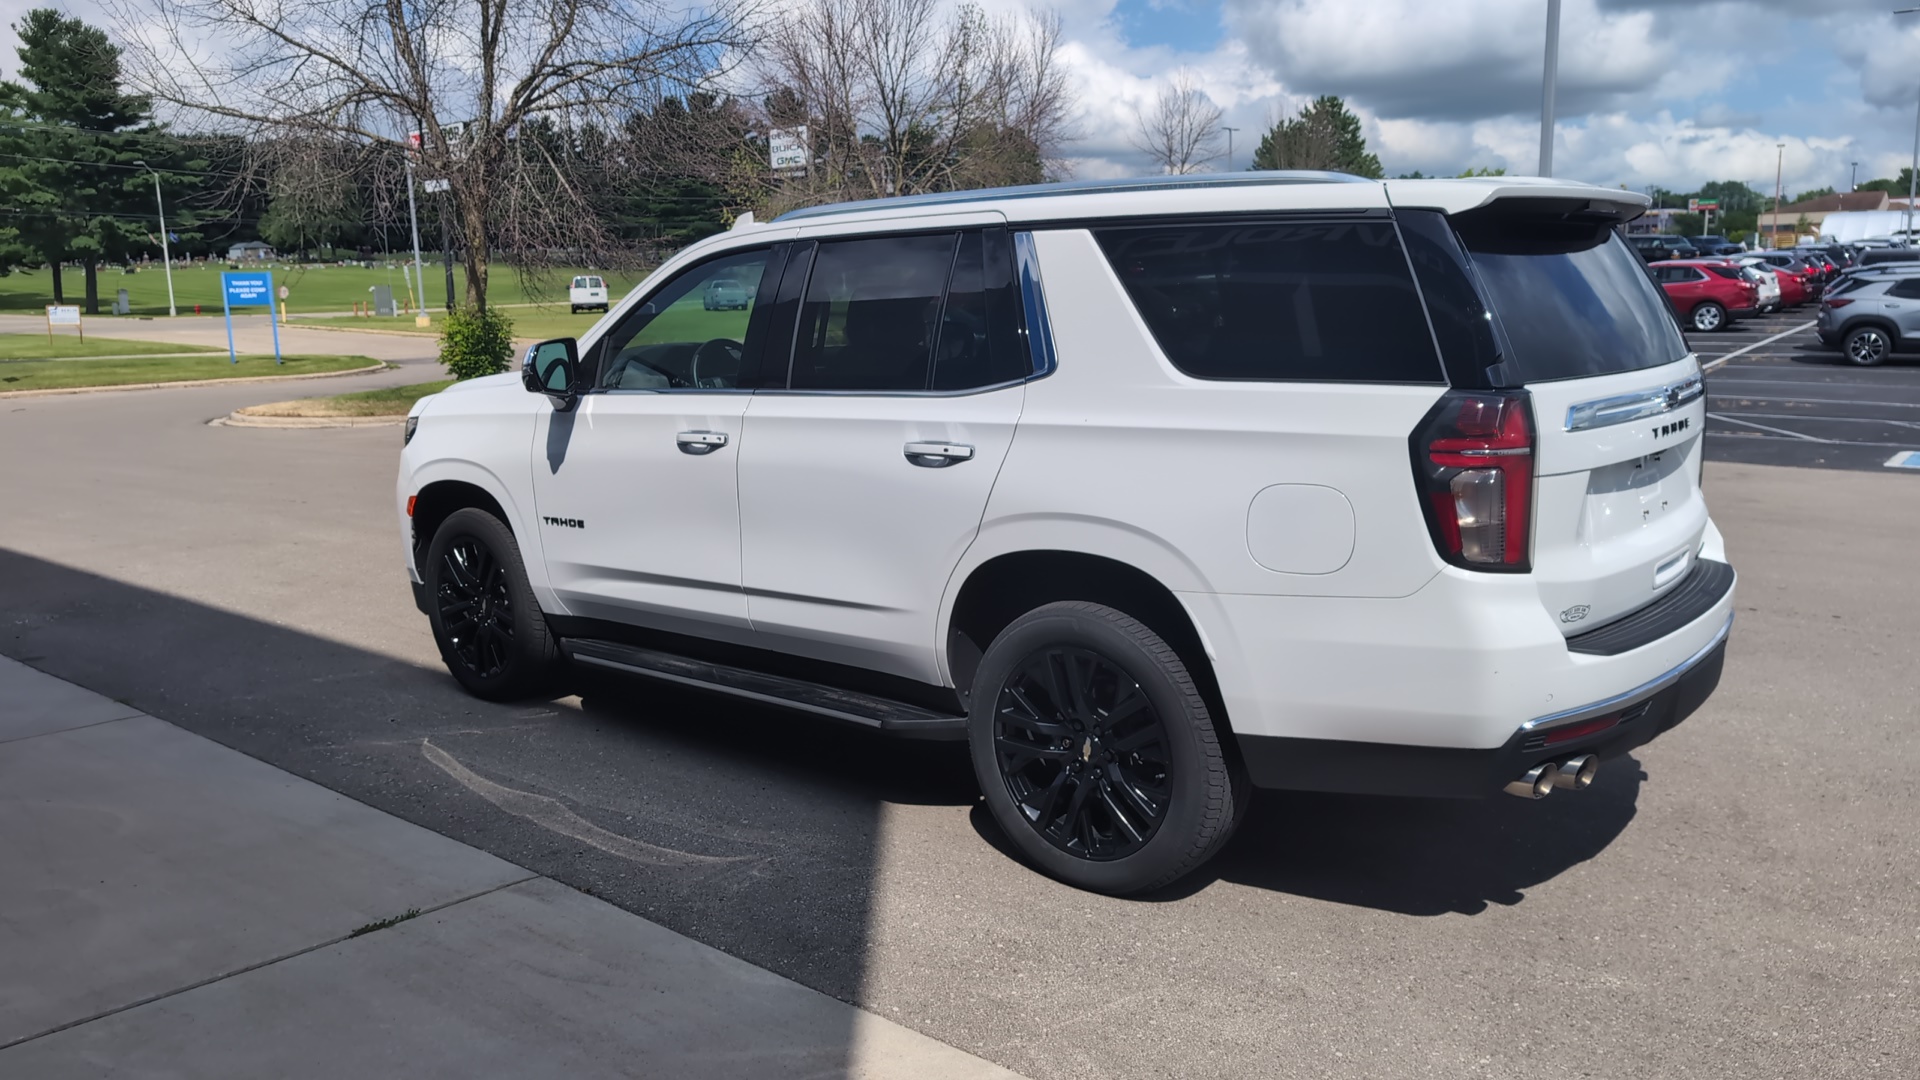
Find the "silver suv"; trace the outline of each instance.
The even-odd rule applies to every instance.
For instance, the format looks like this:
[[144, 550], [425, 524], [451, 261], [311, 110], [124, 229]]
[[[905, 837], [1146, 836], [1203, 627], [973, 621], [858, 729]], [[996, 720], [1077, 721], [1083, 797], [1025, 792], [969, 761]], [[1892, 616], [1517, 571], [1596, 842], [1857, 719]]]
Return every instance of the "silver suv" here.
[[1822, 343], [1839, 346], [1846, 361], [1859, 366], [1879, 366], [1896, 350], [1913, 348], [1920, 340], [1920, 274], [1903, 277], [1850, 277], [1821, 301], [1815, 328]]

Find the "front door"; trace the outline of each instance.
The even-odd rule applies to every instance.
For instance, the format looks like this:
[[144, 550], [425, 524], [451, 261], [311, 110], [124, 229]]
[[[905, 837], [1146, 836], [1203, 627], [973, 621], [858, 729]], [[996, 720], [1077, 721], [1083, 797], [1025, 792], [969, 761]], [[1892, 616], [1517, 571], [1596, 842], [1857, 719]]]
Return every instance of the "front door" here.
[[747, 611], [741, 588], [737, 467], [763, 317], [754, 319], [771, 250], [729, 253], [681, 271], [636, 307], [586, 353], [594, 384], [573, 411], [543, 414], [531, 448], [536, 506], [550, 582], [568, 614], [713, 637], [740, 639], [746, 635]]
[[938, 607], [952, 572], [973, 539], [1020, 414], [1030, 362], [1019, 335], [1010, 241], [1002, 229], [819, 242], [802, 292], [786, 387], [759, 392], [749, 409], [740, 463], [744, 589], [755, 633], [767, 647], [932, 683], [940, 682], [936, 653]]

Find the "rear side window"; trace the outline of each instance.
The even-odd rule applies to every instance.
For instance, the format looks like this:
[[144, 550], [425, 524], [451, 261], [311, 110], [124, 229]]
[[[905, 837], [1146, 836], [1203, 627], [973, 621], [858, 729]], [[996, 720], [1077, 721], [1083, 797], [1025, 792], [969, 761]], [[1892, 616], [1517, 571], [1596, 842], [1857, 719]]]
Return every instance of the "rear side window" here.
[[1920, 278], [1901, 279], [1887, 289], [1887, 295], [1898, 298], [1907, 299], [1920, 299]]
[[1685, 358], [1688, 350], [1666, 300], [1630, 247], [1610, 227], [1512, 211], [1497, 207], [1456, 215], [1453, 220], [1509, 345], [1510, 359], [1527, 382], [1594, 376], [1656, 367]]
[[801, 310], [790, 379], [792, 389], [915, 391], [927, 389], [944, 291], [955, 256], [957, 234], [936, 234], [820, 243]]
[[1396, 229], [1387, 221], [1318, 221], [1314, 222], [1163, 225], [1095, 230], [1094, 234], [1135, 307], [1168, 359], [1186, 375], [1209, 379], [1436, 383], [1444, 381], [1433, 338]]
[[1712, 273], [1720, 277], [1728, 279], [1737, 280], [1742, 277], [1741, 273], [1735, 268], [1731, 267], [1714, 265], [1706, 268]]

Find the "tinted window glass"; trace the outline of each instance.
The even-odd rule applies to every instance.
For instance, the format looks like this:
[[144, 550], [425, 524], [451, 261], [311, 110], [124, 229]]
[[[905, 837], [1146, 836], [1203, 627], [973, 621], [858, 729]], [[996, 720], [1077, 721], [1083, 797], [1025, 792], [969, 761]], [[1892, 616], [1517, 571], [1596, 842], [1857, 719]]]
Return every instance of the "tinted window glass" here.
[[1887, 289], [1887, 295], [1894, 297], [1906, 299], [1920, 299], [1920, 279], [1909, 278], [1898, 281]]
[[1723, 278], [1737, 280], [1743, 277], [1737, 268], [1716, 265], [1706, 268], [1712, 273]]
[[962, 234], [946, 296], [936, 348], [932, 388], [938, 390], [964, 390], [1017, 380], [1026, 374], [1016, 338], [1008, 333], [1007, 315], [1015, 315], [1009, 244], [995, 243], [990, 256], [986, 233], [972, 232]]
[[1544, 381], [1636, 370], [1666, 364], [1683, 358], [1688, 350], [1664, 297], [1626, 243], [1611, 228], [1501, 211], [1458, 214], [1454, 220], [1509, 343], [1512, 359], [1527, 381]]
[[802, 306], [792, 362], [789, 386], [795, 389], [895, 391], [928, 389], [934, 343], [940, 326], [942, 297], [955, 256], [956, 234], [948, 233], [928, 236], [888, 237], [819, 244]]
[[1201, 378], [1435, 383], [1443, 380], [1433, 338], [1395, 227], [1388, 221], [1161, 226], [1097, 230], [1096, 236], [1129, 296], [1169, 360], [1184, 373]]
[[732, 255], [686, 269], [628, 314], [601, 343], [602, 367], [597, 384], [602, 389], [726, 389], [739, 388], [748, 326], [770, 252], [765, 249]]

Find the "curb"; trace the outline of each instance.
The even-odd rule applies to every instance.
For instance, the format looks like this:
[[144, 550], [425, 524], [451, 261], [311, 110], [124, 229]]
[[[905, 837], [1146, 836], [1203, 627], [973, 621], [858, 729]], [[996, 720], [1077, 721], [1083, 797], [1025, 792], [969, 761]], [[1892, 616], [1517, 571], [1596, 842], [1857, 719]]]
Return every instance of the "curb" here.
[[0, 399], [155, 389], [286, 382], [341, 377], [374, 373], [398, 366], [383, 362], [372, 366], [338, 371], [277, 376], [259, 376], [238, 378], [186, 380], [87, 387], [52, 388], [6, 391], [0, 391]]
[[361, 417], [287, 417], [246, 415], [240, 411], [234, 411], [225, 416], [209, 421], [210, 426], [282, 429], [311, 429], [398, 426], [408, 418], [404, 415]]
[[[437, 329], [426, 330], [408, 330], [368, 327], [316, 325], [312, 322], [303, 322], [297, 320], [286, 325], [288, 329], [310, 329], [328, 332], [356, 333], [426, 340], [437, 340], [439, 336]], [[349, 316], [338, 316], [343, 319]]]

